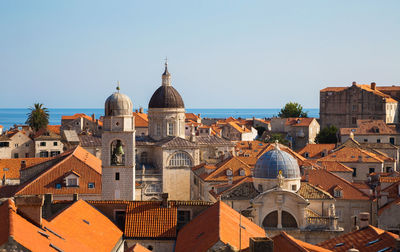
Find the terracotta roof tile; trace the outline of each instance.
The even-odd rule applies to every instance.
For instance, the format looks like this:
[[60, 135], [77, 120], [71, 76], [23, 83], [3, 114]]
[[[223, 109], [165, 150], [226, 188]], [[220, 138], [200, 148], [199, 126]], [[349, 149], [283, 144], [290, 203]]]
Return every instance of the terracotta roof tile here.
[[144, 127], [144, 128], [148, 127], [148, 115], [144, 113], [137, 112], [133, 112], [133, 114], [135, 118], [135, 127]]
[[124, 235], [131, 238], [170, 238], [172, 239], [176, 237], [177, 227], [177, 207], [165, 208], [160, 206], [160, 202], [155, 201], [151, 201], [147, 202], [146, 201], [138, 202], [133, 201], [128, 203], [126, 214], [125, 230]]
[[343, 190], [341, 199], [350, 200], [368, 200], [370, 199], [368, 195], [361, 191], [349, 182], [325, 170], [307, 170], [305, 177], [308, 178], [308, 182], [313, 185], [321, 187], [324, 190], [328, 192], [333, 196], [333, 188], [336, 186], [340, 186]]
[[397, 197], [396, 199], [390, 202], [379, 208], [378, 212], [378, 216], [380, 216], [385, 210], [389, 209], [394, 206], [396, 205], [400, 205], [400, 197]]
[[89, 116], [83, 113], [77, 113], [71, 116], [62, 116], [61, 120], [74, 120], [78, 118], [84, 118], [88, 120], [92, 121], [92, 117]]
[[265, 231], [247, 218], [242, 216], [237, 212], [226, 204], [220, 201], [218, 201], [212, 206], [205, 210], [180, 230], [177, 240], [175, 250], [177, 252], [185, 252], [189, 251], [194, 252], [206, 251], [219, 241], [225, 244], [229, 244], [236, 248], [239, 248], [239, 225], [243, 226], [241, 233], [241, 249], [245, 249], [249, 247], [249, 237], [265, 237]]
[[301, 186], [298, 192], [303, 198], [308, 199], [312, 199], [310, 200], [317, 199], [333, 199], [333, 197], [327, 192], [318, 187], [306, 182], [301, 182]]
[[274, 242], [274, 252], [302, 251], [306, 252], [310, 251], [311, 252], [327, 252], [332, 251], [321, 247], [318, 247], [320, 246], [310, 244], [297, 239], [289, 235], [285, 232], [281, 232], [280, 234], [275, 236], [271, 238]]
[[376, 120], [362, 119], [364, 120], [359, 119], [358, 121], [357, 119], [357, 128], [340, 128], [340, 134], [343, 135], [350, 135], [351, 131], [354, 135], [383, 135], [385, 134], [396, 135], [400, 134], [395, 128], [390, 127], [382, 120]]
[[336, 144], [307, 144], [306, 146], [301, 149], [297, 151], [299, 155], [305, 156], [305, 153], [308, 153], [308, 158], [318, 158], [322, 157], [322, 153], [324, 153], [328, 154], [328, 153], [336, 148]]
[[381, 163], [385, 161], [392, 161], [394, 160], [390, 158], [382, 155], [373, 153], [362, 149], [360, 148], [351, 147], [343, 146], [345, 147], [340, 147], [336, 150], [328, 155], [317, 160], [320, 161], [336, 161], [344, 163], [350, 163], [359, 162], [361, 157], [362, 162], [365, 163]]
[[[58, 162], [45, 169], [43, 172], [21, 185], [16, 195], [27, 195], [51, 193], [56, 194], [71, 194], [75, 193], [84, 194], [101, 194], [101, 161], [81, 147], [79, 146], [67, 154], [64, 158], [60, 158]], [[79, 179], [79, 187], [70, 187], [62, 186], [60, 190], [56, 188], [56, 184], [64, 184], [63, 179], [71, 170], [81, 175]], [[88, 183], [95, 183], [95, 188], [88, 188]]]
[[60, 135], [60, 129], [61, 125], [47, 125], [47, 130], [54, 132], [56, 134]]
[[400, 181], [400, 177], [394, 177], [384, 176], [380, 176], [379, 178], [379, 182], [384, 183], [396, 183]]
[[349, 249], [354, 247], [360, 251], [367, 251], [365, 252], [373, 251], [375, 252], [387, 248], [396, 248], [396, 239], [398, 236], [394, 234], [378, 228], [369, 225], [369, 226], [328, 240], [316, 245], [335, 251], [346, 251]]
[[49, 160], [53, 158], [16, 158], [14, 159], [0, 159], [0, 179], [4, 177], [4, 174], [7, 179], [19, 179], [20, 177], [20, 171], [22, 166], [29, 167]]
[[199, 116], [193, 113], [185, 113], [186, 120], [191, 120], [197, 122], [200, 118]]
[[310, 125], [315, 118], [297, 118], [291, 117], [293, 118], [287, 118], [285, 124], [285, 125], [290, 126], [306, 127]]
[[326, 170], [330, 172], [351, 172], [352, 174], [353, 170], [351, 168], [337, 161], [318, 161], [317, 163], [321, 168]]
[[[238, 158], [234, 156], [231, 157], [218, 164], [217, 165], [217, 169], [209, 174], [205, 179], [207, 181], [228, 181], [230, 175], [226, 175], [229, 169], [232, 173], [232, 178], [235, 182], [235, 180], [243, 178], [245, 176], [250, 176], [251, 174], [251, 167]], [[244, 170], [245, 174], [246, 175], [240, 175], [240, 170]]]

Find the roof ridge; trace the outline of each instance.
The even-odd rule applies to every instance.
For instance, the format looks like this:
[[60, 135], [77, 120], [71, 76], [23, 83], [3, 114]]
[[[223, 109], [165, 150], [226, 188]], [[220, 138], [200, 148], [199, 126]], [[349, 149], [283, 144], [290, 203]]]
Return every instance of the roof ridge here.
[[302, 251], [308, 252], [308, 250], [299, 245], [295, 240], [294, 242], [294, 238], [289, 235], [284, 231], [282, 231], [281, 234], [283, 238], [291, 243], [291, 244], [295, 246]]

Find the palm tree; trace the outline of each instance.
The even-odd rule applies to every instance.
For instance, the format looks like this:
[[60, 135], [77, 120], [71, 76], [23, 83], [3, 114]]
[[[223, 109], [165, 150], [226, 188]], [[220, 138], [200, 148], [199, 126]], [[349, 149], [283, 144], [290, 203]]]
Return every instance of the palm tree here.
[[27, 124], [36, 132], [42, 129], [46, 128], [49, 122], [49, 116], [48, 109], [44, 107], [43, 108], [43, 104], [37, 103], [35, 103], [34, 106], [29, 108], [31, 112], [27, 114], [28, 117], [25, 123]]

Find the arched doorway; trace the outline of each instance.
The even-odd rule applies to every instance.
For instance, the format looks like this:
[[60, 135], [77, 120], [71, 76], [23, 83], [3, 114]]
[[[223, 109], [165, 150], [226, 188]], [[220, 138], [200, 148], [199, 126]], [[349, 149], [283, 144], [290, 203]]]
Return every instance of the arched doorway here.
[[285, 228], [297, 228], [298, 226], [295, 218], [289, 213], [285, 211], [282, 211], [282, 227]]
[[276, 211], [272, 211], [274, 212], [269, 213], [264, 219], [262, 224], [264, 228], [277, 228], [278, 222], [278, 212]]

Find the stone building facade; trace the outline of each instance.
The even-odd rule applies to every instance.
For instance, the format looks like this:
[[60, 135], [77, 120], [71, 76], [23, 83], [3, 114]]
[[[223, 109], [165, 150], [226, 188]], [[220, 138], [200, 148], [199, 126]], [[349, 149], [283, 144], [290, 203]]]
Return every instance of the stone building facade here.
[[374, 119], [382, 120], [386, 123], [399, 123], [399, 116], [398, 103], [400, 95], [400, 87], [396, 86], [390, 87], [378, 87], [374, 82], [369, 85], [361, 85], [353, 82], [351, 87], [330, 87], [320, 90], [320, 120], [321, 128], [332, 124], [338, 128], [347, 128], [356, 127], [358, 119]]

